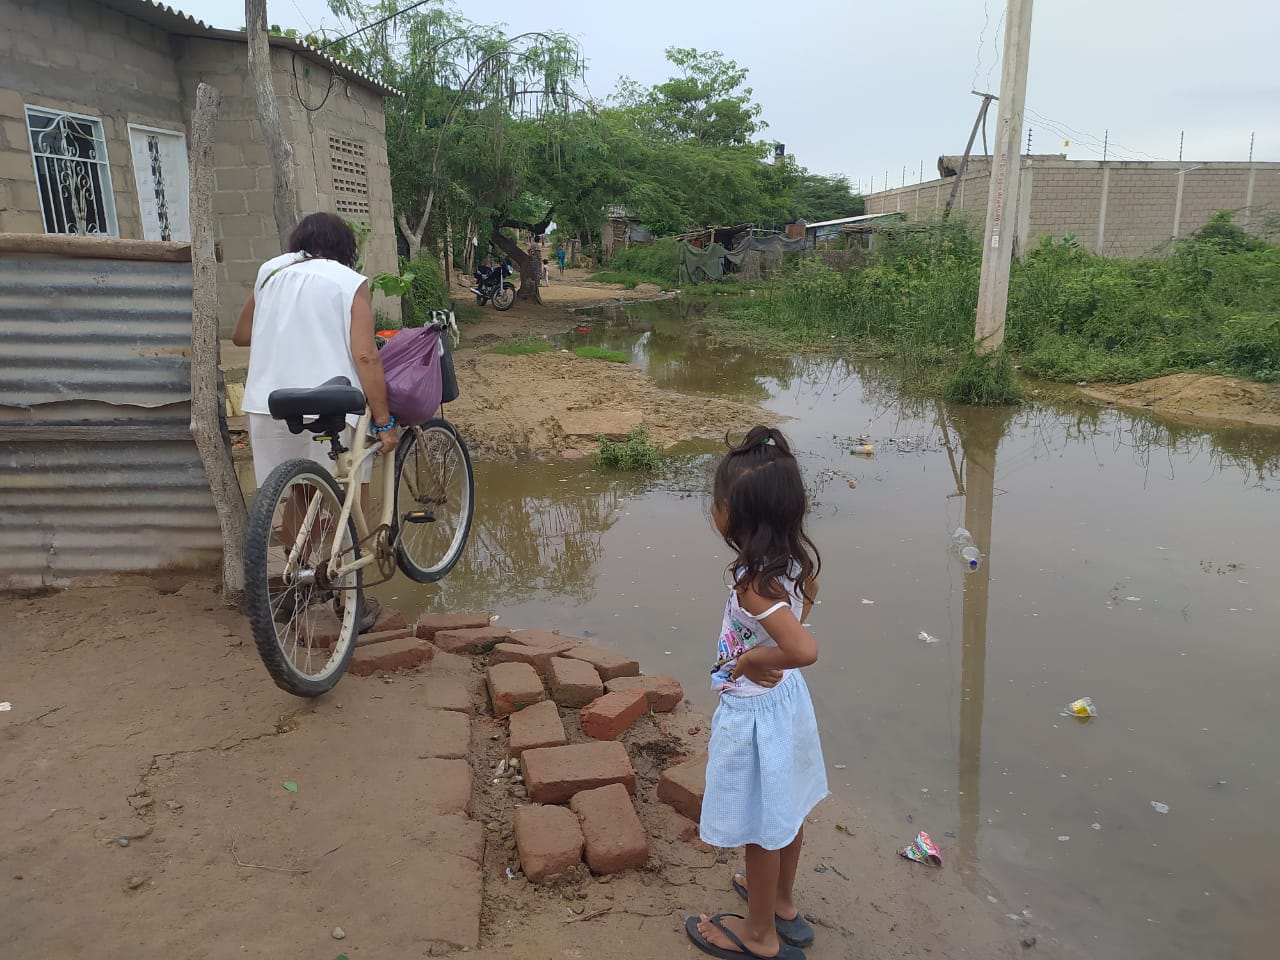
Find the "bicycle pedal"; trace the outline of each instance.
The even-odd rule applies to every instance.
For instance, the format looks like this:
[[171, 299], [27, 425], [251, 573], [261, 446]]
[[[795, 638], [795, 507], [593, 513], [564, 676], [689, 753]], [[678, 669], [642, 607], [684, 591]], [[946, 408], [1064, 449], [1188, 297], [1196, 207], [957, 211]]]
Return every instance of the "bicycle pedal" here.
[[409, 523], [434, 523], [436, 519], [432, 511], [420, 510], [406, 512], [403, 517], [404, 522]]

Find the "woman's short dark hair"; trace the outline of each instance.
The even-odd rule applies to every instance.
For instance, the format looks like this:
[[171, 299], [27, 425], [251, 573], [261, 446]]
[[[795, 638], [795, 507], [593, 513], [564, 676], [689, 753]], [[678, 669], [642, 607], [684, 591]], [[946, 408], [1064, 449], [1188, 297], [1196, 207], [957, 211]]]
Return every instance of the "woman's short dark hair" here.
[[354, 269], [357, 258], [357, 241], [354, 231], [342, 218], [330, 213], [314, 213], [303, 218], [294, 229], [288, 240], [288, 252], [303, 252], [310, 257], [333, 260]]

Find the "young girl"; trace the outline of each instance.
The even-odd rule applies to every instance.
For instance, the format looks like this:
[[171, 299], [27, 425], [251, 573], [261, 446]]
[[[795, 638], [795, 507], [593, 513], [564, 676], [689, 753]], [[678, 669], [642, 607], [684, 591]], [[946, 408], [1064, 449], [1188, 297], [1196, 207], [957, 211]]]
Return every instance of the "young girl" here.
[[704, 952], [719, 958], [753, 957], [804, 960], [799, 947], [811, 944], [814, 934], [792, 899], [805, 817], [829, 793], [812, 701], [798, 668], [816, 663], [818, 647], [803, 623], [817, 594], [818, 553], [802, 525], [808, 504], [797, 463], [780, 431], [757, 425], [722, 458], [714, 477], [712, 520], [736, 556], [728, 568], [733, 580], [723, 620], [711, 685], [721, 695], [712, 722], [700, 832], [703, 842], [722, 848], [746, 846], [746, 873], [733, 876], [734, 890], [747, 901], [747, 915], [723, 914], [687, 919], [688, 937]]

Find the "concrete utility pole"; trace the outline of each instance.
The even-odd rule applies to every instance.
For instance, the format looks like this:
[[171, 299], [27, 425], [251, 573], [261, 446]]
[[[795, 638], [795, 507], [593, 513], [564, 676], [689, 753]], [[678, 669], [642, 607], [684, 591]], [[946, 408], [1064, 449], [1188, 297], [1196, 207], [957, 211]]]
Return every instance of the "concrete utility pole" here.
[[1004, 338], [1009, 276], [1016, 221], [1015, 210], [1021, 170], [1020, 149], [1028, 66], [1033, 0], [1008, 0], [1000, 94], [988, 204], [975, 331], [975, 348], [980, 355], [999, 349]]

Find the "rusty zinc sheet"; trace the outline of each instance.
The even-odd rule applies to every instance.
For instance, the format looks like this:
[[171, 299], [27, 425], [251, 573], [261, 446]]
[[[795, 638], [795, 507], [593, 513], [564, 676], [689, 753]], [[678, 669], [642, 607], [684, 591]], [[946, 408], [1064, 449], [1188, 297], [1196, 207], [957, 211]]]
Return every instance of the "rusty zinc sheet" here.
[[63, 255], [24, 251], [11, 234], [0, 245], [0, 589], [61, 585], [116, 573], [208, 564], [219, 559], [222, 539], [203, 467], [189, 432], [189, 364], [192, 280], [190, 262], [85, 257], [83, 240], [66, 248], [80, 253]]

